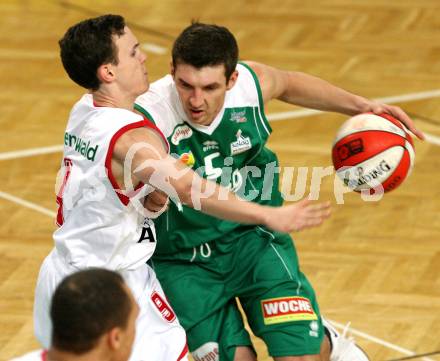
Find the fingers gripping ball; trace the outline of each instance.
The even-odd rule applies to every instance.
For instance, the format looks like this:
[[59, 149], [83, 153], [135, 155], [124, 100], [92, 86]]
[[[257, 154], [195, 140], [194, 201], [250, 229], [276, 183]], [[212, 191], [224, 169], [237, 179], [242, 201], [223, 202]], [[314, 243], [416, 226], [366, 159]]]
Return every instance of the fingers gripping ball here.
[[369, 190], [371, 194], [381, 191], [388, 192], [398, 187], [409, 175], [414, 164], [415, 156], [414, 145], [411, 137], [400, 122], [388, 114], [377, 115], [370, 113], [355, 115], [346, 121], [339, 130], [333, 145], [332, 154], [333, 164], [338, 175], [345, 184], [355, 191]]

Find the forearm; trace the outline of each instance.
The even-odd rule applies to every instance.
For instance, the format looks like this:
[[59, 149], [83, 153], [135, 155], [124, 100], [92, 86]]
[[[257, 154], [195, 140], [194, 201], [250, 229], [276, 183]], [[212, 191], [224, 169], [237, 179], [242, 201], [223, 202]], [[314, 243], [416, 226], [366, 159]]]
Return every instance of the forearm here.
[[196, 177], [193, 183], [192, 190], [192, 199], [187, 202], [195, 209], [196, 205], [200, 205], [203, 212], [219, 218], [245, 224], [260, 224], [277, 231], [282, 232], [289, 232], [319, 225], [330, 215], [330, 202], [313, 205], [306, 199], [291, 205], [280, 207], [275, 207], [265, 206], [250, 202], [244, 201], [239, 198], [228, 189], [222, 187], [215, 183]]
[[[267, 207], [249, 201], [245, 201], [237, 196], [228, 189], [215, 184], [215, 190], [210, 196], [206, 197], [202, 194], [200, 201], [201, 211], [203, 212], [222, 219], [233, 221], [238, 223], [255, 224], [265, 224], [265, 208]], [[210, 186], [214, 185], [210, 181]], [[194, 193], [197, 195], [198, 191]]]
[[289, 103], [319, 110], [337, 112], [352, 115], [360, 113], [368, 109], [368, 100], [362, 97], [346, 91], [329, 83], [329, 82], [307, 74], [299, 72], [286, 72], [285, 78], [287, 83], [278, 99]]
[[265, 209], [266, 207], [258, 204], [243, 200], [230, 191], [230, 189], [221, 186], [214, 182], [202, 178], [194, 172], [190, 171], [178, 180], [171, 180], [175, 187], [180, 200], [186, 205], [193, 208], [215, 217], [239, 223], [254, 224], [265, 224]]
[[223, 187], [212, 181], [206, 180], [200, 176], [190, 168], [178, 160], [166, 154], [162, 154], [160, 159], [152, 159], [145, 153], [142, 155], [144, 148], [148, 148], [148, 143], [144, 147], [140, 148], [139, 151], [133, 159], [131, 166], [132, 173], [145, 184], [147, 183], [169, 196], [171, 200], [177, 204], [181, 203], [210, 215], [223, 219], [239, 223], [256, 224], [266, 224], [266, 211], [269, 207], [264, 206], [242, 200], [233, 193], [227, 188]]
[[371, 112], [375, 114], [388, 113], [400, 121], [414, 134], [421, 140], [425, 138], [422, 132], [416, 128], [412, 119], [399, 107], [385, 104], [350, 93], [323, 80], [310, 75], [298, 72], [287, 72], [279, 71], [272, 79], [278, 79], [278, 85], [268, 89], [276, 89], [275, 93], [266, 92], [267, 96], [266, 101], [273, 97], [289, 103], [320, 110], [337, 112], [349, 115], [355, 115], [360, 113]]

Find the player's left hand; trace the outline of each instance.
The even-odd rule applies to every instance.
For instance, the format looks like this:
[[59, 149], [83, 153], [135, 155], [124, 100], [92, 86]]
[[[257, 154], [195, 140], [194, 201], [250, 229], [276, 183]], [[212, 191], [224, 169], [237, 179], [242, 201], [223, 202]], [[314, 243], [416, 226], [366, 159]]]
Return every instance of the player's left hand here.
[[331, 207], [330, 202], [325, 202], [319, 203], [313, 202], [308, 199], [304, 199], [293, 204], [286, 205], [279, 207], [269, 207], [265, 214], [266, 219], [264, 223], [267, 227], [275, 231], [288, 233], [294, 231], [300, 231], [307, 228], [316, 227], [322, 224], [331, 214]]
[[372, 112], [378, 115], [382, 113], [387, 113], [391, 115], [398, 120], [403, 123], [406, 128], [408, 129], [416, 136], [421, 140], [424, 140], [425, 138], [424, 134], [416, 128], [414, 122], [400, 107], [381, 103], [372, 101], [369, 104], [369, 109], [365, 112]]

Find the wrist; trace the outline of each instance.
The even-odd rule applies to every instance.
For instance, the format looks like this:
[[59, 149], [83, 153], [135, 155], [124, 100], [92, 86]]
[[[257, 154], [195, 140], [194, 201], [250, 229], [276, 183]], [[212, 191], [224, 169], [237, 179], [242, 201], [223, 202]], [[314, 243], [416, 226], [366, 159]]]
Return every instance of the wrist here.
[[266, 226], [268, 226], [270, 224], [270, 220], [271, 216], [270, 215], [272, 211], [273, 213], [273, 207], [260, 205], [256, 211], [256, 224], [260, 224]]
[[352, 108], [350, 109], [351, 113], [348, 115], [354, 115], [371, 111], [371, 101], [363, 97], [355, 95], [353, 101]]

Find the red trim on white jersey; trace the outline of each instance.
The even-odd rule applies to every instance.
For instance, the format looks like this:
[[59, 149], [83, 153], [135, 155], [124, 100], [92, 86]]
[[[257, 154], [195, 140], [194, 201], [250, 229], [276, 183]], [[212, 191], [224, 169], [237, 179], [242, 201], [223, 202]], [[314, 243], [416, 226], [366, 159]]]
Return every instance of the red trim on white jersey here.
[[188, 353], [188, 347], [186, 342], [185, 341], [185, 346], [181, 353], [177, 359], [177, 361], [179, 361], [183, 359]]
[[41, 360], [43, 361], [47, 361], [48, 350], [47, 352], [47, 350], [43, 350], [41, 354]]
[[64, 222], [63, 207], [63, 194], [69, 177], [71, 172], [72, 164], [72, 160], [68, 158], [64, 158], [63, 162], [66, 170], [65, 169], [65, 174], [63, 178], [63, 182], [60, 188], [56, 197], [56, 202], [58, 205], [58, 207], [56, 219], [56, 225], [60, 227], [61, 227]]
[[[118, 197], [125, 206], [127, 206], [130, 200], [130, 196], [125, 195], [119, 186], [112, 172], [111, 164], [112, 156], [115, 144], [118, 139], [126, 132], [133, 129], [144, 127], [152, 129], [156, 131], [164, 141], [168, 148], [166, 152], [169, 152], [168, 142], [160, 130], [150, 121], [144, 118], [144, 120], [137, 122], [129, 124], [123, 127], [116, 132], [111, 139], [110, 142], [105, 161], [105, 167], [107, 171], [107, 175]], [[135, 191], [136, 191], [142, 187], [143, 183], [141, 182], [136, 186]]]
[[147, 128], [148, 127], [156, 131], [164, 142], [166, 146], [166, 150], [168, 154], [170, 150], [170, 147], [167, 139], [159, 128], [155, 125], [153, 121], [147, 118], [144, 118], [144, 120], [147, 124]]

